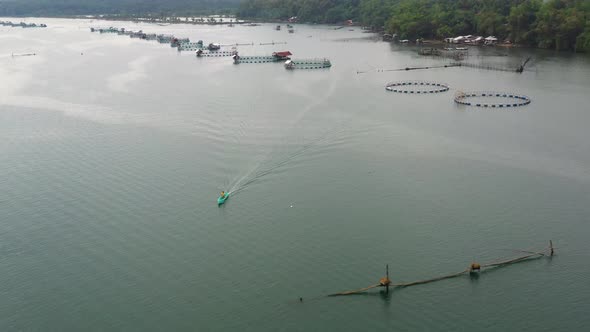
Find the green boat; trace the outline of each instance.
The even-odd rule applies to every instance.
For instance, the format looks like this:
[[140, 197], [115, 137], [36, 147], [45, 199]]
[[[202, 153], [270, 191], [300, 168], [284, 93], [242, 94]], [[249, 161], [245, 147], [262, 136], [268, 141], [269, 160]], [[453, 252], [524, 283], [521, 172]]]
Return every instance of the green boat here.
[[226, 193], [222, 196], [218, 197], [217, 203], [218, 201], [218, 206], [219, 206], [225, 203], [225, 202], [229, 197], [230, 193], [228, 193], [230, 192]]

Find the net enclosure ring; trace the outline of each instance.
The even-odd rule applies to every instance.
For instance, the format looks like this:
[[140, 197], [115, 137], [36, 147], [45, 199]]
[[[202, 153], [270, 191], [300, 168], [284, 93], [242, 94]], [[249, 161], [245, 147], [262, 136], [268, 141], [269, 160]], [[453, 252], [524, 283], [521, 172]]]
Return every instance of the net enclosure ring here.
[[[521, 107], [531, 103], [531, 98], [525, 95], [505, 92], [457, 92], [453, 100], [458, 104], [469, 106], [488, 108], [506, 108]], [[498, 99], [498, 102], [490, 102], [489, 99]]]
[[422, 81], [401, 81], [397, 82], [391, 82], [386, 85], [386, 90], [392, 92], [407, 94], [429, 94], [446, 92], [450, 89], [448, 84], [436, 82]]

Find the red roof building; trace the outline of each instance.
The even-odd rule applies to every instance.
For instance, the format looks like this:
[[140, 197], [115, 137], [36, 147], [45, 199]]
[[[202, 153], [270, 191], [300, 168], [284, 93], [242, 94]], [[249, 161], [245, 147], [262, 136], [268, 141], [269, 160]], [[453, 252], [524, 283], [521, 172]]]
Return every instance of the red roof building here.
[[293, 54], [289, 51], [283, 51], [279, 52], [274, 52], [272, 55], [276, 57], [287, 57], [292, 55]]

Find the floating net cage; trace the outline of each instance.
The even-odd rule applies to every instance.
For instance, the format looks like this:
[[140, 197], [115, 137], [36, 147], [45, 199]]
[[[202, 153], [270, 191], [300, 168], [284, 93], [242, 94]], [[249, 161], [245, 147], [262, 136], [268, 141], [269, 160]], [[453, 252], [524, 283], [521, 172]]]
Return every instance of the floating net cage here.
[[[519, 94], [504, 92], [491, 92], [487, 91], [479, 92], [468, 92], [458, 91], [454, 97], [454, 101], [459, 104], [463, 105], [488, 108], [508, 108], [525, 106], [531, 103], [531, 99], [527, 96]], [[491, 100], [498, 100], [496, 102]]]
[[424, 81], [401, 81], [399, 82], [394, 82], [386, 84], [386, 90], [393, 92], [409, 94], [425, 94], [440, 93], [445, 92], [449, 90], [449, 85], [444, 83]]

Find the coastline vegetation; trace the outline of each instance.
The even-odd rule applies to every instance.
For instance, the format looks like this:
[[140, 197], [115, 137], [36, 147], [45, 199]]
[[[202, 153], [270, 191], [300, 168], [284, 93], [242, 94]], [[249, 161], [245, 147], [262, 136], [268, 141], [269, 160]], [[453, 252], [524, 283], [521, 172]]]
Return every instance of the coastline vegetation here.
[[487, 36], [491, 35], [521, 45], [560, 50], [590, 51], [590, 1], [586, 0], [245, 0], [241, 4], [237, 14], [242, 18], [251, 18], [269, 20], [296, 17], [302, 22], [317, 23], [342, 23], [350, 19], [374, 30], [395, 34], [401, 39], [415, 39], [419, 38], [440, 39], [462, 35], [476, 34]]
[[215, 14], [234, 14], [241, 0], [0, 0], [0, 17], [17, 17], [30, 16], [61, 17], [85, 15], [99, 15], [127, 17], [134, 17], [151, 15], [187, 17]]
[[252, 19], [266, 21], [278, 21], [297, 16], [299, 22], [314, 23], [343, 23], [350, 20], [376, 31], [383, 31], [403, 39], [438, 39], [466, 35], [497, 36], [501, 41], [508, 40], [514, 44], [559, 50], [571, 50], [581, 52], [590, 52], [590, 0], [165, 0], [0, 0], [0, 16], [54, 16], [63, 17], [83, 15], [101, 15], [113, 19], [131, 19], [139, 17], [193, 17], [213, 14], [236, 15], [241, 19]]

